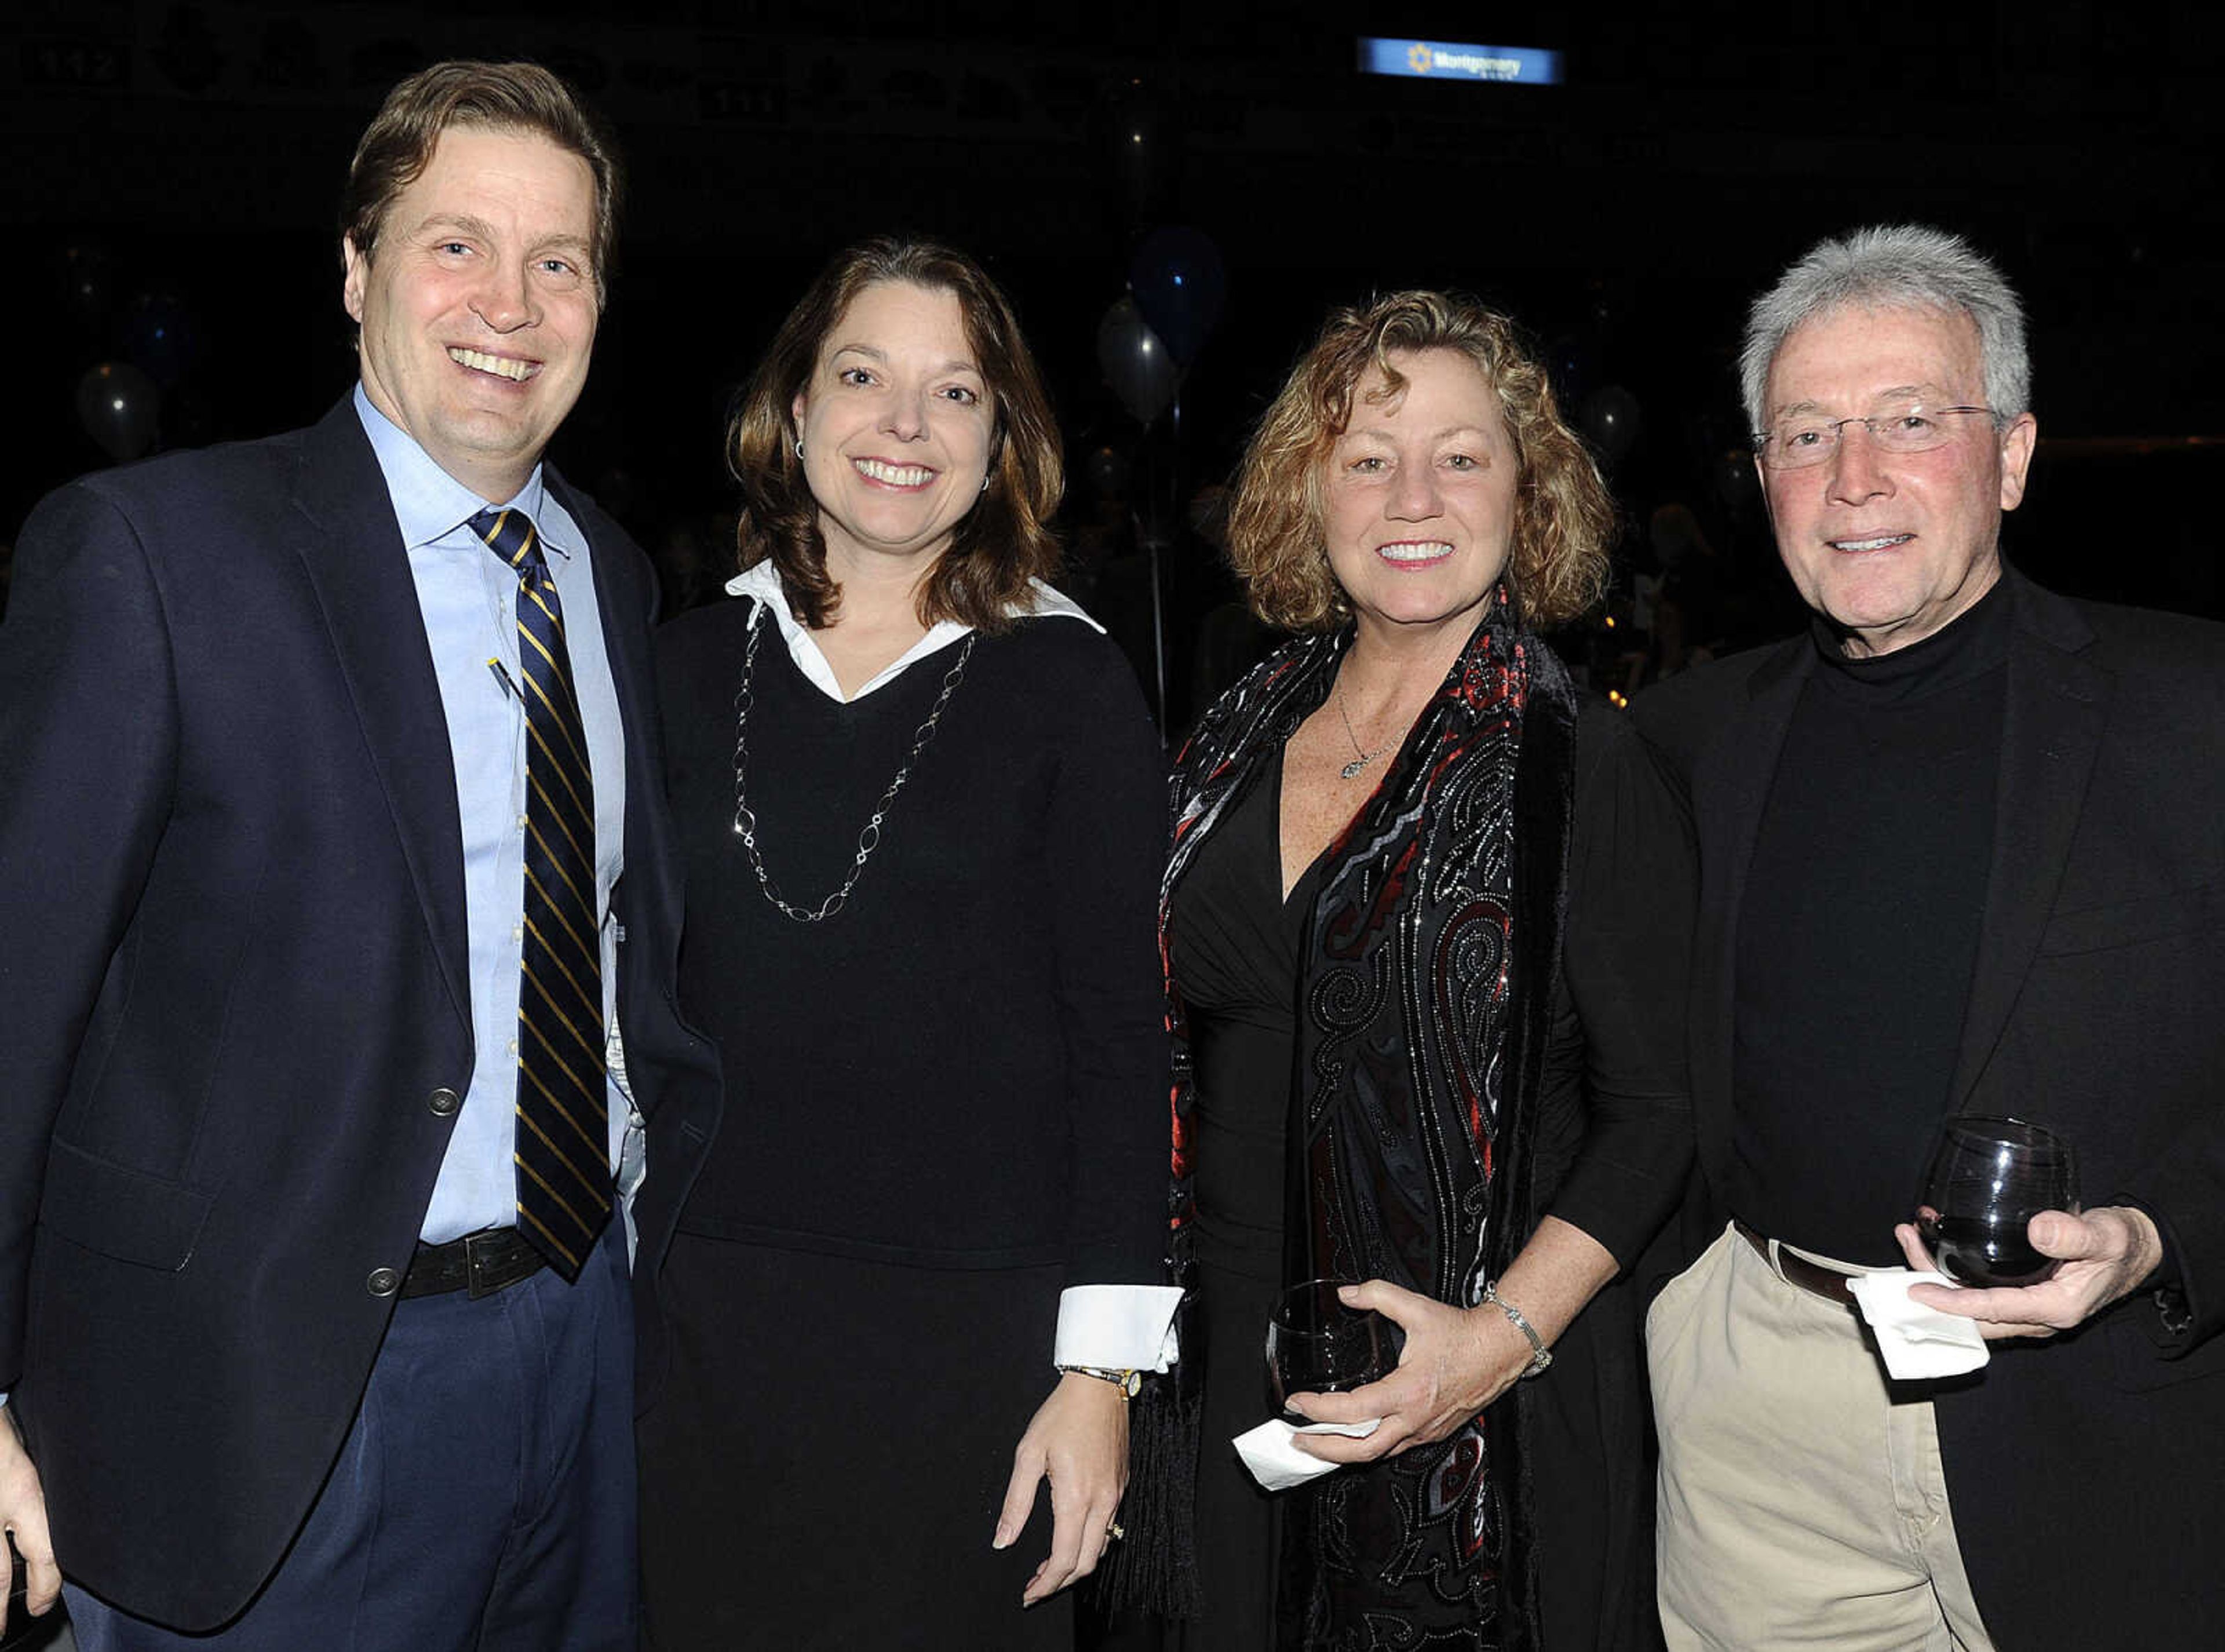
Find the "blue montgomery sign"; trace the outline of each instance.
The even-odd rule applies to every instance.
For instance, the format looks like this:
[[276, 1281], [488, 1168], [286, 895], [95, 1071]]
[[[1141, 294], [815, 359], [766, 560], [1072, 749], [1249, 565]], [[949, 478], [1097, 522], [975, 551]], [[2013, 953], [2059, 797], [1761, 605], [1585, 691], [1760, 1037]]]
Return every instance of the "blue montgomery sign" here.
[[1358, 41], [1358, 67], [1362, 73], [1406, 77], [1531, 85], [1557, 85], [1561, 79], [1560, 53], [1550, 49], [1453, 43], [1417, 40], [1363, 37]]

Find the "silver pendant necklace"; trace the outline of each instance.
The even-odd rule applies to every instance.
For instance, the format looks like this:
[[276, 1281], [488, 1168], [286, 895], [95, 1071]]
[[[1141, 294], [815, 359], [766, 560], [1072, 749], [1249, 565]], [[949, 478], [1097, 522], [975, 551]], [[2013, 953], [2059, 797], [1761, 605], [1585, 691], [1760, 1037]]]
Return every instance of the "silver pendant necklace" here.
[[1345, 704], [1340, 668], [1333, 693], [1340, 715], [1355, 756], [1341, 767], [1340, 772], [1341, 779], [1348, 781], [1357, 778], [1373, 760], [1389, 748], [1391, 743], [1387, 740], [1372, 750], [1362, 750]]
[[732, 830], [743, 843], [751, 870], [766, 900], [786, 917], [798, 923], [821, 923], [841, 910], [880, 840], [882, 826], [922, 750], [934, 737], [941, 718], [960, 681], [979, 635], [969, 632], [954, 663], [946, 671], [941, 690], [930, 712], [916, 731], [910, 750], [860, 831], [852, 867], [843, 883], [811, 910], [797, 907], [783, 897], [764, 864], [756, 839], [757, 819], [746, 801], [747, 718], [752, 704], [753, 663], [764, 628], [763, 604], [752, 621], [736, 700], [737, 738], [734, 755], [736, 810]]

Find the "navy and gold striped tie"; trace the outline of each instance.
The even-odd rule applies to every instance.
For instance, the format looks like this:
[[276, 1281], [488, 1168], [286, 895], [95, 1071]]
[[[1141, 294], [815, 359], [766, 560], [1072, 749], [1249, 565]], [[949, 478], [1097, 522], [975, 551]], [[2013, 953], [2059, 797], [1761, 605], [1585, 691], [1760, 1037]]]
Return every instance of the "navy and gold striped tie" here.
[[520, 577], [517, 617], [528, 743], [523, 966], [519, 1008], [516, 1153], [518, 1225], [526, 1237], [567, 1281], [574, 1280], [612, 1210], [612, 1185], [608, 1166], [605, 1048], [596, 891], [593, 789], [586, 739], [570, 665], [559, 597], [531, 521], [521, 511], [489, 510], [472, 518], [470, 526]]

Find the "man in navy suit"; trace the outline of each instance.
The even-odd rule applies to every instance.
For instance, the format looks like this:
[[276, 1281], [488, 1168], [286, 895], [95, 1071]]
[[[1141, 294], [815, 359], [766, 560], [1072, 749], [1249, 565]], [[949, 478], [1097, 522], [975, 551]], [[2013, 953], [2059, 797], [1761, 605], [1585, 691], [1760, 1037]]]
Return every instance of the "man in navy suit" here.
[[[83, 1648], [631, 1648], [635, 1641], [631, 1331], [624, 1200], [638, 1178], [641, 1134], [676, 1189], [717, 1109], [715, 1066], [669, 1002], [677, 905], [656, 776], [646, 650], [653, 579], [624, 533], [540, 461], [582, 386], [604, 299], [618, 179], [606, 142], [561, 82], [534, 66], [442, 63], [396, 87], [359, 143], [343, 206], [344, 303], [358, 325], [359, 384], [312, 429], [89, 477], [44, 501], [24, 529], [0, 659], [0, 1519], [25, 1554], [33, 1611], [65, 1588]], [[299, 358], [273, 339], [255, 370], [297, 371]]]

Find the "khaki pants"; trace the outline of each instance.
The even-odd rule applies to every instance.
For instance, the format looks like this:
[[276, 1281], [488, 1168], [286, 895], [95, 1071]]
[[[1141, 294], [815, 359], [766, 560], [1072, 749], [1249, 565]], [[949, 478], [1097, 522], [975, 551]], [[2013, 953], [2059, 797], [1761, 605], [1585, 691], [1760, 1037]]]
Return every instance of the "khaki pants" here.
[[1649, 1312], [1646, 1331], [1654, 1406], [1661, 1442], [1657, 1547], [1660, 1610], [1668, 1645], [1676, 1651], [1766, 1652], [1793, 1647], [1854, 1652], [1992, 1652], [1959, 1555], [1929, 1399], [1895, 1397], [1855, 1311], [1787, 1282], [1748, 1241], [1727, 1229], [1700, 1259], [1664, 1288]]

